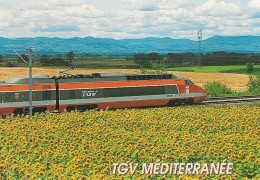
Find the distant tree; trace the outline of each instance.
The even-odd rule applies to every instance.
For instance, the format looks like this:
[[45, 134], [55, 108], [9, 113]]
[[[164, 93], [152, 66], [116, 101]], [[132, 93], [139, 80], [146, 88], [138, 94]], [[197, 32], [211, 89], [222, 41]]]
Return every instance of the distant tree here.
[[42, 66], [49, 66], [50, 65], [50, 61], [48, 55], [44, 54], [42, 56], [41, 54], [40, 63]]
[[0, 55], [0, 62], [3, 62], [3, 55]]
[[181, 53], [169, 53], [165, 55], [165, 57], [166, 63], [165, 63], [168, 67], [181, 66], [183, 65], [183, 59], [185, 59], [184, 55]]
[[17, 67], [17, 64], [14, 62], [9, 60], [6, 65], [8, 67]]
[[65, 61], [63, 59], [58, 57], [55, 57], [50, 59], [50, 64], [52, 65], [56, 65], [60, 63], [61, 61]]
[[72, 62], [74, 58], [74, 53], [75, 52], [71, 51], [67, 54], [67, 59], [69, 60], [69, 64], [72, 65]]
[[176, 53], [169, 53], [165, 55], [166, 63], [167, 66], [171, 67], [175, 66], [176, 63], [175, 62], [174, 54]]
[[[186, 52], [184, 53], [183, 54], [183, 65], [191, 66], [195, 65], [196, 59], [196, 55], [194, 53], [190, 52]], [[204, 55], [201, 53], [201, 57], [202, 59]]]
[[64, 55], [60, 54], [57, 54], [54, 56], [58, 57], [62, 57]]
[[24, 61], [20, 58], [22, 57], [27, 63], [29, 60], [29, 56], [25, 54], [21, 54], [21, 57], [18, 57], [19, 62], [20, 62]]
[[64, 59], [59, 57], [55, 57], [50, 59], [50, 64], [56, 66], [67, 66], [70, 64], [66, 61], [64, 61]]
[[249, 80], [247, 84], [248, 90], [250, 92], [254, 94], [259, 95], [260, 93], [260, 76], [255, 77], [255, 76], [250, 75], [249, 78]]
[[156, 61], [152, 62], [151, 63], [151, 69], [156, 73], [165, 73], [167, 69], [167, 65], [163, 62]]
[[213, 64], [212, 63], [212, 54], [210, 53], [206, 53], [205, 55], [201, 56], [201, 66], [205, 66]]
[[161, 59], [158, 53], [152, 52], [147, 55], [148, 61], [153, 62], [158, 61], [162, 60]]
[[140, 66], [139, 73], [144, 74], [162, 73], [166, 73], [167, 67], [167, 66], [164, 62], [154, 61], [149, 63], [151, 64], [150, 67], [146, 68], [145, 69], [142, 65], [141, 68]]
[[133, 58], [134, 58], [134, 61], [135, 63], [145, 67], [148, 67], [149, 65], [149, 61], [147, 60], [147, 56], [144, 54], [135, 54]]
[[252, 63], [248, 63], [247, 66], [247, 73], [252, 73], [254, 70], [253, 64]]

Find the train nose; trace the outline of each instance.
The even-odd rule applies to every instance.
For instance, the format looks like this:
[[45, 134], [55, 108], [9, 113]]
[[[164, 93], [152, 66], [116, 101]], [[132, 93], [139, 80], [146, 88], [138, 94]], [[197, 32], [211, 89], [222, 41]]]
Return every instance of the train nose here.
[[200, 88], [200, 92], [203, 93], [204, 96], [207, 96], [208, 95], [206, 91], [202, 88]]

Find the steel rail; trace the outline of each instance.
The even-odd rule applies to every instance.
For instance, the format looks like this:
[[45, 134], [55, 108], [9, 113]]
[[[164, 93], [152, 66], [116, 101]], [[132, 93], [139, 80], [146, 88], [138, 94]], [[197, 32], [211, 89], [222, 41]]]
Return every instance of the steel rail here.
[[243, 103], [247, 103], [260, 101], [260, 95], [248, 95], [244, 96], [237, 96], [221, 97], [214, 97], [206, 98], [201, 102], [199, 104], [207, 105], [208, 104], [226, 104]]

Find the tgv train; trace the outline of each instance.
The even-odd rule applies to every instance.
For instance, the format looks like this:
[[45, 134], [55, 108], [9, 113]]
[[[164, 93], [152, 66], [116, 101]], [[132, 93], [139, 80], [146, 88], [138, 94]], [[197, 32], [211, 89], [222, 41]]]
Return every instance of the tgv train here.
[[[58, 111], [64, 111], [65, 109], [68, 111], [76, 110], [83, 111], [89, 109], [141, 107], [154, 106], [170, 106], [178, 104], [191, 104], [196, 103], [204, 99], [207, 95], [206, 91], [200, 87], [196, 85], [190, 80], [184, 77], [179, 77], [172, 74], [163, 73], [157, 74], [136, 74], [114, 73], [93, 73], [89, 75], [80, 74], [68, 76], [52, 77], [45, 75], [37, 75], [33, 76], [32, 95], [33, 112]], [[29, 77], [16, 77], [0, 83], [0, 115], [12, 114], [28, 113], [29, 105]]]

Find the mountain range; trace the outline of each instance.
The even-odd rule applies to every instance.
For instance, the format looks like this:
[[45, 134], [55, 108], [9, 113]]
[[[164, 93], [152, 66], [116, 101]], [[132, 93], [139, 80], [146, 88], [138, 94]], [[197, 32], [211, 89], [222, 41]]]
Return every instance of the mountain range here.
[[[66, 54], [70, 51], [72, 51], [76, 54], [80, 54], [117, 55], [129, 55], [142, 53], [146, 54], [151, 52], [155, 52], [161, 54], [166, 54], [170, 52], [177, 53], [189, 52], [198, 53], [198, 42], [192, 40], [186, 39], [158, 38], [153, 37], [141, 39], [120, 39], [120, 40], [105, 38], [96, 38], [92, 37], [80, 38], [76, 37], [67, 39], [63, 38], [50, 38], [46, 37], [26, 38], [6, 38], [0, 37], [0, 54], [13, 54], [13, 49], [23, 53], [27, 47], [36, 47], [39, 54]], [[206, 39], [201, 42], [201, 52], [203, 53], [219, 51], [249, 53], [260, 53], [260, 36], [215, 36], [210, 38]]]

